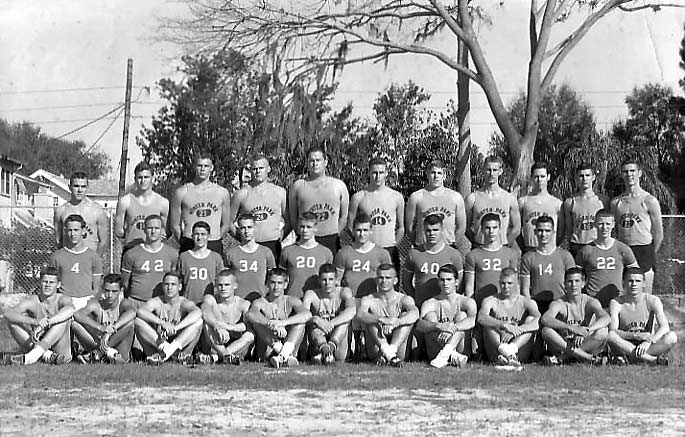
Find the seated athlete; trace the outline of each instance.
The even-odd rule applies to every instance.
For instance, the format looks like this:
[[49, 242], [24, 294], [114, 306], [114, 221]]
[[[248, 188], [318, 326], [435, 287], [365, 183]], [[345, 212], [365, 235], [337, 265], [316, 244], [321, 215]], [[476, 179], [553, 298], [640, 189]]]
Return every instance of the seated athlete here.
[[[611, 354], [614, 355], [614, 364], [622, 365], [642, 362], [650, 364], [668, 365], [668, 359], [667, 354], [677, 342], [677, 335], [670, 330], [668, 320], [664, 312], [661, 301], [657, 296], [645, 293], [645, 276], [641, 268], [629, 267], [624, 270], [623, 295], [611, 301], [609, 307], [611, 319], [608, 340]], [[654, 320], [656, 320], [658, 327], [655, 331]]]
[[89, 301], [84, 308], [75, 313], [72, 328], [79, 350], [76, 358], [78, 362], [85, 363], [105, 361], [104, 362], [120, 364], [128, 362], [134, 337], [134, 321], [136, 317], [136, 309], [129, 299], [123, 299], [123, 282], [120, 274], [109, 274], [104, 277], [102, 290], [97, 296]]
[[10, 333], [19, 346], [22, 354], [11, 357], [12, 364], [34, 364], [42, 359], [45, 363], [56, 364], [67, 364], [72, 360], [70, 334], [71, 319], [75, 311], [70, 297], [65, 296], [57, 291], [60, 285], [58, 269], [49, 266], [41, 272], [40, 281], [40, 287], [37, 294], [32, 294], [23, 299], [19, 304], [5, 312], [4, 316], [7, 321]]
[[429, 299], [422, 305], [420, 318], [417, 323], [417, 330], [424, 332], [427, 350], [431, 366], [441, 368], [449, 364], [459, 367], [464, 366], [469, 358], [463, 353], [468, 352], [466, 345], [467, 334], [474, 326], [477, 313], [476, 303], [473, 299], [457, 293], [458, 285], [458, 272], [452, 264], [446, 264], [439, 269], [438, 276], [441, 292], [438, 296]]
[[377, 292], [362, 298], [357, 316], [365, 330], [365, 341], [370, 359], [376, 357], [376, 364], [397, 367], [402, 367], [407, 347], [407, 342], [413, 326], [419, 316], [419, 311], [415, 304], [414, 299], [394, 290], [398, 280], [396, 268], [391, 264], [383, 264], [378, 267], [376, 274]]
[[177, 362], [188, 365], [192, 359], [192, 352], [199, 339], [202, 328], [202, 312], [193, 302], [180, 295], [181, 283], [180, 275], [175, 272], [168, 272], [164, 274], [162, 283], [163, 295], [152, 298], [138, 309], [135, 325], [136, 335], [142, 346], [149, 364], [158, 365], [174, 357]]
[[479, 311], [477, 320], [482, 329], [485, 350], [488, 358], [500, 369], [519, 371], [523, 369], [522, 363], [529, 358], [534, 347], [535, 333], [539, 328], [540, 313], [534, 301], [520, 293], [516, 271], [512, 268], [506, 268], [501, 271], [498, 294], [485, 298]]
[[250, 307], [250, 302], [234, 294], [239, 284], [234, 270], [224, 269], [217, 274], [214, 286], [214, 293], [205, 295], [202, 305], [204, 341], [207, 344], [210, 354], [198, 354], [198, 362], [202, 364], [217, 363], [239, 365], [246, 355], [250, 347], [254, 342], [254, 333], [248, 330], [244, 319]]
[[304, 307], [313, 315], [307, 326], [310, 352], [314, 363], [328, 365], [333, 364], [337, 361], [343, 361], [347, 358], [348, 346], [348, 329], [352, 320], [356, 314], [356, 305], [350, 288], [338, 286], [336, 276], [336, 268], [333, 264], [325, 263], [319, 269], [319, 275], [320, 288], [306, 291], [303, 300]]
[[595, 298], [583, 293], [586, 282], [584, 269], [577, 266], [566, 270], [565, 275], [565, 296], [551, 303], [549, 308], [543, 315], [541, 319], [542, 328], [541, 334], [547, 346], [547, 350], [552, 354], [544, 357], [544, 363], [548, 365], [557, 365], [570, 360], [575, 360], [597, 364], [606, 364], [606, 357], [598, 357], [605, 349], [608, 332], [609, 316], [602, 308], [601, 303]]
[[297, 366], [299, 363], [293, 352], [298, 350], [304, 337], [305, 325], [311, 318], [311, 314], [298, 298], [284, 293], [288, 285], [288, 274], [286, 270], [277, 267], [267, 272], [267, 291], [266, 295], [254, 301], [247, 315], [248, 321], [253, 326], [256, 336], [255, 354], [259, 360], [269, 360], [270, 365], [276, 368]]

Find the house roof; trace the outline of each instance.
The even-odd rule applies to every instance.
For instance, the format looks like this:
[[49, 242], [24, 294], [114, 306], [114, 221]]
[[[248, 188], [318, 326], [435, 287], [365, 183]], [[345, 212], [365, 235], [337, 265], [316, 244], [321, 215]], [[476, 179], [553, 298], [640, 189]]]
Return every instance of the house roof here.
[[[113, 179], [93, 179], [88, 181], [88, 196], [112, 196], [116, 197], [118, 194], [118, 181]], [[53, 184], [58, 186], [69, 193], [69, 180], [63, 177], [55, 175], [47, 170], [40, 169], [32, 173], [30, 177], [33, 178], [41, 178], [48, 181]]]
[[0, 161], [3, 161], [8, 163], [17, 168], [18, 169], [24, 164], [20, 161], [18, 161], [8, 156], [0, 154]]

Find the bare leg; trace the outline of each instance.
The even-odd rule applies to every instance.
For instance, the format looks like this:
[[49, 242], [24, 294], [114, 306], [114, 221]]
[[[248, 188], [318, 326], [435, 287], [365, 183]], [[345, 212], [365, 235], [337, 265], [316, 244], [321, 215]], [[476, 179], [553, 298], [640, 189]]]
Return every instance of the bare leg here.
[[500, 333], [496, 330], [491, 328], [483, 327], [481, 330], [482, 334], [483, 344], [487, 357], [491, 362], [495, 363], [499, 354], [498, 349], [501, 343], [501, 337]]
[[336, 361], [344, 362], [346, 360], [348, 352], [348, 335], [350, 323], [336, 326], [329, 336], [329, 341], [336, 345], [335, 357]]
[[406, 326], [399, 326], [393, 330], [392, 335], [392, 339], [390, 345], [397, 348], [397, 357], [403, 360], [405, 359], [407, 342], [412, 331], [413, 325], [408, 325]]
[[535, 337], [534, 333], [529, 332], [516, 337], [509, 342], [518, 346], [518, 352], [517, 357], [521, 363], [527, 362], [531, 355], [535, 347]]
[[146, 356], [149, 356], [161, 351], [158, 347], [160, 338], [155, 329], [148, 323], [140, 318], [135, 318], [135, 334], [141, 345]]
[[21, 324], [12, 324], [8, 322], [8, 327], [11, 335], [19, 347], [21, 352], [25, 353], [31, 350], [33, 346], [31, 339], [32, 330], [29, 325]]

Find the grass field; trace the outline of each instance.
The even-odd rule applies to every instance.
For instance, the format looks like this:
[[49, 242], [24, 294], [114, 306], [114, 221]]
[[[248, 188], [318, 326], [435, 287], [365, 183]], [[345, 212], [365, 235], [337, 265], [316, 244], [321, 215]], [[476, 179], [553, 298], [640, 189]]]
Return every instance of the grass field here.
[[[422, 364], [410, 363], [403, 369], [347, 364], [325, 369], [306, 365], [291, 369], [276, 370], [254, 363], [236, 367], [219, 366], [188, 368], [173, 364], [157, 367], [134, 364], [122, 366], [91, 365], [0, 367], [0, 435], [47, 435], [56, 436], [89, 435], [214, 435], [237, 436], [305, 435], [311, 436], [364, 435], [372, 436], [481, 435], [503, 436], [562, 435], [685, 436], [685, 349], [681, 343], [670, 354], [671, 366], [658, 368], [643, 366], [593, 368], [582, 364], [550, 368], [528, 364], [523, 372], [516, 374], [496, 371], [490, 366], [474, 364], [462, 369], [432, 369]], [[681, 341], [685, 340], [682, 301], [666, 306]], [[10, 344], [0, 331], [0, 346]]]

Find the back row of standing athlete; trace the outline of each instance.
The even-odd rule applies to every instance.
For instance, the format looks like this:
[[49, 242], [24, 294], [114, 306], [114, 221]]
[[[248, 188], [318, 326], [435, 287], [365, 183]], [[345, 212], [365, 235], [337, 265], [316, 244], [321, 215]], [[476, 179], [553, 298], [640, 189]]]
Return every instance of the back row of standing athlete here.
[[[371, 217], [374, 243], [389, 250], [396, 265], [400, 262], [396, 244], [407, 234], [414, 245], [424, 244], [423, 218], [436, 213], [443, 217], [445, 240], [454, 246], [466, 236], [475, 247], [482, 244], [481, 217], [489, 212], [501, 217], [501, 243], [513, 247], [520, 246], [523, 251], [535, 250], [534, 226], [538, 216], [547, 215], [554, 217], [557, 242], [567, 239], [573, 255], [596, 238], [594, 219], [597, 211], [610, 206], [616, 217], [618, 239], [631, 247], [646, 276], [647, 290], [651, 291], [656, 254], [663, 239], [661, 212], [657, 199], [640, 187], [641, 169], [638, 162], [626, 161], [620, 168], [626, 190], [610, 202], [608, 197], [594, 192], [595, 172], [589, 164], [579, 166], [576, 172], [577, 193], [562, 202], [546, 190], [550, 176], [545, 164], [536, 164], [531, 168], [532, 190], [517, 201], [515, 196], [499, 186], [502, 164], [496, 157], [488, 157], [485, 162], [486, 179], [483, 187], [463, 199], [459, 193], [445, 186], [445, 165], [439, 160], [431, 161], [426, 167], [427, 185], [411, 194], [406, 205], [400, 193], [386, 186], [387, 166], [383, 159], [375, 158], [369, 162], [369, 184], [350, 199], [345, 183], [326, 174], [327, 158], [324, 149], [316, 147], [307, 152], [307, 176], [293, 183], [289, 191], [270, 182], [268, 178], [270, 169], [268, 159], [260, 155], [252, 160], [252, 180], [231, 197], [228, 190], [209, 180], [214, 168], [212, 155], [197, 153], [194, 160], [195, 179], [177, 189], [170, 202], [152, 190], [152, 169], [144, 162], [135, 167], [135, 188], [118, 202], [114, 229], [117, 236], [125, 239], [124, 251], [142, 242], [145, 217], [154, 213], [161, 216], [184, 251], [192, 248], [191, 230], [194, 223], [204, 221], [211, 225], [209, 248], [223, 255], [221, 240], [228, 231], [235, 236], [235, 218], [243, 212], [255, 216], [255, 241], [270, 248], [276, 260], [280, 258], [281, 240], [291, 232], [291, 226], [303, 212], [312, 212], [318, 220], [316, 240], [334, 253], [340, 248], [340, 236], [347, 228], [351, 229], [355, 216], [363, 212]], [[62, 242], [62, 220], [70, 214], [78, 214], [85, 218], [88, 245], [102, 255], [107, 243], [106, 216], [101, 208], [86, 196], [87, 176], [76, 172], [70, 180], [71, 200], [55, 210], [55, 228], [58, 244]]]

